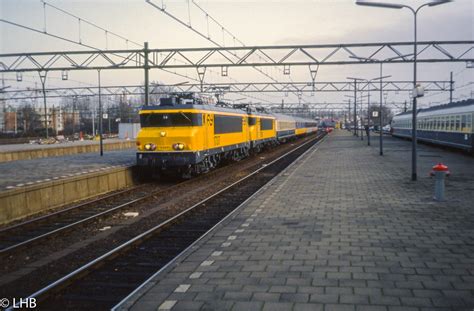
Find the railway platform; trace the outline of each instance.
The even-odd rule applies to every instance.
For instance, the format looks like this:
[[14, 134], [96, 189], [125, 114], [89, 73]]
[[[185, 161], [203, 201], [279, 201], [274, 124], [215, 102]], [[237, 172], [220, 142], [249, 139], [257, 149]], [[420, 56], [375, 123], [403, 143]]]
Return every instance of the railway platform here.
[[0, 163], [0, 225], [51, 209], [69, 204], [111, 191], [118, 190], [136, 183], [131, 169], [135, 163], [135, 149], [104, 151], [103, 158], [97, 153], [81, 153], [52, 157], [27, 160], [20, 160]]
[[0, 191], [18, 188], [47, 181], [70, 177], [110, 168], [120, 166], [133, 165], [135, 162], [135, 149], [130, 148], [123, 150], [105, 151], [103, 157], [99, 156], [98, 152], [73, 154], [55, 157], [45, 158], [38, 158], [30, 160], [23, 160], [0, 163]]
[[[38, 158], [54, 157], [75, 154], [97, 152], [99, 151], [99, 141], [85, 140], [87, 141], [70, 141], [54, 144], [45, 144], [41, 145], [37, 144], [12, 144], [0, 145], [0, 163], [21, 160], [30, 160]], [[103, 141], [103, 149], [107, 151], [135, 148], [135, 140], [113, 139], [107, 139]]]
[[[384, 157], [378, 155], [378, 140], [372, 139], [372, 147], [346, 131], [339, 130], [330, 134], [325, 141], [313, 148], [244, 204], [233, 216], [226, 220], [161, 273], [154, 276], [134, 293], [117, 306], [117, 310], [406, 310], [473, 310], [474, 303], [474, 157], [419, 144], [419, 181], [410, 181], [410, 142], [384, 136]], [[438, 162], [448, 165], [452, 174], [447, 181], [445, 202], [433, 201], [434, 180], [429, 177], [430, 168]]]

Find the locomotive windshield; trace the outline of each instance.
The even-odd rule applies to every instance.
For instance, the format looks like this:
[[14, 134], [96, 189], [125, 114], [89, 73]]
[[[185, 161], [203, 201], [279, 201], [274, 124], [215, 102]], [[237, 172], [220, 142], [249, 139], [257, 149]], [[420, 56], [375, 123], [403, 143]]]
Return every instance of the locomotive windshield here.
[[202, 125], [202, 114], [198, 113], [190, 113], [179, 112], [175, 113], [148, 113], [140, 115], [140, 119], [141, 127], [179, 127], [194, 126], [198, 126]]

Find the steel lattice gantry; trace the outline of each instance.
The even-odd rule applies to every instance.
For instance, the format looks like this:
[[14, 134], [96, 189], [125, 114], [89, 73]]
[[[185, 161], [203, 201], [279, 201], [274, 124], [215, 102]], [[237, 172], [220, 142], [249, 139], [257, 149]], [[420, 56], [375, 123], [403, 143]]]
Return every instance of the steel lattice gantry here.
[[[100, 69], [143, 69], [158, 68], [163, 69], [220, 67], [226, 74], [229, 67], [246, 66], [284, 66], [284, 73], [289, 73], [289, 67], [294, 66], [344, 65], [353, 64], [376, 63], [407, 63], [413, 61], [413, 55], [405, 56], [413, 51], [413, 42], [389, 42], [381, 43], [337, 44], [233, 47], [193, 48], [171, 49], [156, 49], [124, 50], [42, 52], [26, 53], [0, 54], [0, 72]], [[474, 41], [427, 41], [418, 43], [417, 62], [424, 63], [449, 62], [474, 62]]]
[[[266, 83], [226, 83], [204, 84], [162, 85], [152, 85], [150, 94], [166, 94], [172, 92], [181, 92], [185, 93], [190, 92], [217, 93], [279, 93], [294, 92], [298, 93], [321, 92], [348, 92], [353, 91], [354, 85], [352, 82], [334, 82], [304, 82], [276, 83], [272, 82]], [[72, 87], [70, 88], [52, 88], [46, 89], [46, 97], [94, 96], [98, 96], [98, 87]], [[101, 86], [102, 95], [141, 95], [145, 93], [144, 86], [138, 85], [129, 85], [127, 86]], [[14, 100], [43, 97], [42, 89], [17, 89], [2, 92], [4, 100]], [[385, 91], [406, 92], [411, 92], [412, 88], [411, 81], [384, 81], [381, 88]], [[451, 81], [418, 81], [428, 91], [449, 91], [451, 86]], [[368, 83], [358, 83], [358, 91], [380, 91], [380, 83], [372, 81]]]

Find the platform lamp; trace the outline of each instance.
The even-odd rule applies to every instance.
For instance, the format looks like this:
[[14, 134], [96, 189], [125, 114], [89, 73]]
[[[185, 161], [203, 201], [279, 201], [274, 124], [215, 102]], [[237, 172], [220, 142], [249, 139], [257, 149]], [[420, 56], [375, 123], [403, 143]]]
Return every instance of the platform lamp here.
[[[123, 62], [118, 64], [114, 64], [110, 66], [100, 68], [96, 68], [98, 75], [98, 89], [99, 111], [99, 138], [100, 152], [100, 156], [103, 156], [103, 128], [102, 124], [103, 119], [102, 112], [101, 91], [101, 75], [100, 73], [102, 69], [116, 69], [120, 66], [125, 64], [125, 62]], [[81, 69], [91, 69], [87, 67], [79, 65], [73, 65], [74, 68]]]
[[377, 2], [368, 2], [360, 0], [356, 0], [356, 4], [359, 5], [376, 7], [385, 8], [398, 9], [407, 8], [413, 13], [414, 17], [414, 47], [413, 60], [414, 66], [413, 77], [413, 87], [414, 91], [412, 113], [412, 170], [411, 177], [412, 181], [417, 181], [417, 137], [416, 133], [417, 123], [416, 125], [417, 117], [417, 72], [417, 14], [420, 10], [422, 8], [426, 6], [435, 6], [447, 3], [452, 2], [452, 0], [433, 0], [420, 6], [415, 9], [410, 6], [402, 4], [391, 3]]
[[[382, 80], [385, 78], [389, 78], [392, 76], [390, 75], [382, 76], [382, 71], [380, 71], [380, 76], [375, 78], [369, 79], [365, 79], [357, 78], [358, 79], [367, 83], [368, 89], [367, 88], [368, 94], [368, 106], [367, 104], [368, 109], [367, 112], [368, 126], [370, 126], [370, 117], [369, 113], [370, 107], [370, 85], [371, 85], [373, 81], [380, 80], [380, 87], [381, 89], [380, 94], [382, 94]], [[368, 146], [370, 146], [370, 132], [368, 132], [368, 136], [367, 138], [368, 142]], [[354, 58], [360, 59], [359, 57], [351, 56], [349, 57]], [[380, 111], [382, 108], [380, 104], [380, 106]], [[355, 79], [355, 78], [351, 78], [351, 79]]]
[[379, 107], [380, 113], [379, 119], [380, 119], [379, 125], [380, 129], [379, 134], [379, 152], [380, 156], [383, 156], [383, 134], [382, 130], [383, 124], [382, 105], [383, 105], [382, 101], [383, 91], [383, 80], [384, 76], [382, 76], [383, 72], [383, 63], [388, 61], [395, 60], [399, 58], [404, 58], [413, 55], [413, 53], [409, 54], [407, 54], [388, 58], [381, 60], [373, 58], [369, 58], [356, 56], [348, 56], [351, 58], [358, 59], [362, 61], [369, 62], [379, 62], [380, 66], [380, 77], [383, 77], [379, 79], [380, 85], [380, 103]]
[[45, 85], [47, 77], [47, 71], [38, 71], [39, 76], [42, 86], [43, 99], [44, 109], [44, 115], [45, 121], [44, 119], [45, 131], [46, 139], [50, 138], [49, 137], [48, 128], [48, 120], [47, 107], [46, 96]]

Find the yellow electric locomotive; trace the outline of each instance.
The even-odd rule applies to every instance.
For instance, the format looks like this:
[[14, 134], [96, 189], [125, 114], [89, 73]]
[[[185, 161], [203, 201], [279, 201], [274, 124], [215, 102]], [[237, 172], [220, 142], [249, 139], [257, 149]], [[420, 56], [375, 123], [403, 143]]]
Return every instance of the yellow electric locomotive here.
[[251, 150], [259, 150], [267, 144], [273, 142], [275, 135], [275, 118], [269, 115], [249, 114], [245, 111], [223, 107], [197, 104], [195, 99], [185, 99], [173, 97], [160, 100], [160, 105], [144, 107], [140, 112], [141, 129], [137, 137], [137, 165], [144, 169], [142, 174], [151, 174], [151, 169], [158, 173], [165, 170], [179, 172], [182, 176], [187, 177], [207, 171], [215, 166], [224, 159], [238, 160], [249, 155]]
[[236, 161], [248, 156], [250, 152], [260, 152], [264, 147], [275, 145], [283, 141], [314, 131], [316, 124], [313, 120], [297, 118], [278, 114], [270, 114], [259, 111], [252, 111], [247, 108], [243, 110], [217, 105], [206, 105], [194, 98], [184, 98], [172, 97], [161, 99], [159, 106], [153, 106], [143, 107], [139, 113], [140, 117], [141, 127], [137, 137], [137, 164], [142, 170], [141, 175], [159, 174], [164, 171], [176, 173], [184, 177], [205, 172], [215, 167], [224, 159]]

